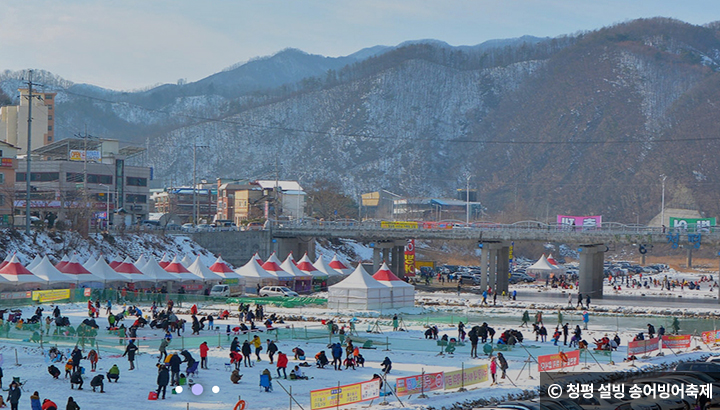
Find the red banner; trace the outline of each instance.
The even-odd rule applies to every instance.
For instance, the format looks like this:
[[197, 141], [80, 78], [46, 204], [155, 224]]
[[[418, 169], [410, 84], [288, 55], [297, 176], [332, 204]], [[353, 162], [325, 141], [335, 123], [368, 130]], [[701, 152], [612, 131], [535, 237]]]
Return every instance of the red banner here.
[[398, 396], [404, 396], [416, 394], [420, 394], [421, 392], [425, 392], [444, 389], [445, 386], [444, 375], [443, 371], [438, 373], [427, 373], [423, 375], [417, 375], [406, 377], [396, 379], [396, 392]]
[[715, 331], [710, 331], [702, 332], [702, 341], [706, 344], [712, 344], [717, 343], [720, 339], [720, 330], [713, 330]]
[[628, 356], [633, 355], [639, 355], [648, 353], [659, 349], [659, 337], [646, 340], [633, 341], [628, 344], [627, 352]]
[[405, 276], [415, 276], [415, 239], [408, 239], [404, 251], [404, 263], [405, 261], [404, 268]]
[[564, 368], [578, 365], [580, 361], [580, 349], [568, 352], [563, 352], [554, 354], [538, 356], [538, 368], [540, 372]]
[[691, 335], [662, 335], [662, 348], [674, 349], [678, 349], [689, 348], [691, 344]]
[[90, 288], [85, 288], [83, 292], [83, 296], [86, 297], [90, 297], [91, 295], [92, 289]]

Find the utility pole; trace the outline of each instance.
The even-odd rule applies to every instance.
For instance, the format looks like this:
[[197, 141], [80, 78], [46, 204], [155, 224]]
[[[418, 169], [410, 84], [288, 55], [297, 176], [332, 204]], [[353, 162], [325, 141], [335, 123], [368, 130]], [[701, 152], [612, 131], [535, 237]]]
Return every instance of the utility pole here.
[[197, 196], [196, 173], [196, 158], [197, 148], [210, 148], [206, 145], [197, 145], [197, 136], [195, 136], [193, 146], [193, 207], [193, 222], [196, 226], [198, 224], [199, 214], [199, 210], [197, 204]]
[[660, 176], [662, 179], [662, 184], [661, 215], [661, 226], [664, 226], [665, 222], [664, 216], [665, 204], [665, 181], [667, 178], [667, 176], [663, 174]]
[[469, 198], [470, 200], [469, 189], [469, 183], [471, 176], [471, 175], [468, 171], [465, 175], [466, 179], [466, 226], [469, 226], [470, 212], [470, 203]]
[[28, 98], [29, 102], [28, 107], [27, 147], [26, 156], [26, 203], [25, 210], [26, 234], [30, 236], [30, 228], [31, 224], [30, 215], [31, 180], [31, 148], [32, 114], [33, 96], [32, 91], [33, 83], [32, 78], [33, 74], [33, 70], [29, 70], [29, 74], [27, 83], [29, 88], [29, 93]]

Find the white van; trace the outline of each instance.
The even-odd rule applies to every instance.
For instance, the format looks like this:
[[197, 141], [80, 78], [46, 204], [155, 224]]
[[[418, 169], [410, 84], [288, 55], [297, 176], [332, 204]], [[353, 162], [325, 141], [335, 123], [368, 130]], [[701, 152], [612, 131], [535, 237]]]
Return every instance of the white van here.
[[212, 287], [209, 295], [212, 297], [227, 297], [242, 296], [243, 294], [242, 286], [238, 285], [221, 284], [219, 285], [215, 285]]

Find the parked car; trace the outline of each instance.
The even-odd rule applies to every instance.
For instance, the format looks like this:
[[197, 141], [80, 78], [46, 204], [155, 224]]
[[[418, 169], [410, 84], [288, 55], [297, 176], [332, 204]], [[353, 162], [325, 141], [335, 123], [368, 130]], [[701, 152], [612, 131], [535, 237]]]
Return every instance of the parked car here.
[[142, 226], [155, 228], [159, 228], [161, 225], [159, 221], [157, 220], [144, 220], [139, 224]]
[[259, 292], [259, 296], [264, 297], [272, 296], [287, 297], [298, 297], [299, 295], [297, 292], [293, 291], [286, 287], [276, 286], [264, 286]]
[[690, 371], [703, 373], [711, 377], [716, 380], [720, 380], [720, 363], [710, 362], [684, 362], [686, 363], [681, 363], [676, 366], [675, 371], [681, 371], [685, 372]]
[[189, 231], [193, 229], [194, 229], [194, 225], [191, 223], [186, 223], [182, 225], [181, 228], [184, 231]]
[[241, 285], [235, 285], [223, 284], [221, 285], [214, 285], [211, 289], [209, 296], [214, 297], [222, 297], [243, 296], [243, 290]]
[[198, 224], [197, 226], [196, 224], [196, 229], [201, 230], [206, 230], [204, 231], [210, 230], [213, 228], [208, 224]]
[[460, 275], [460, 276], [463, 281], [463, 283], [471, 283], [474, 285], [478, 285], [482, 282], [480, 276], [465, 272]]
[[246, 231], [258, 230], [262, 230], [263, 228], [263, 223], [259, 222], [250, 222], [242, 229]]
[[511, 273], [510, 279], [510, 283], [518, 283], [523, 282], [527, 283], [534, 282], [536, 278], [534, 278], [529, 275], [515, 271]]

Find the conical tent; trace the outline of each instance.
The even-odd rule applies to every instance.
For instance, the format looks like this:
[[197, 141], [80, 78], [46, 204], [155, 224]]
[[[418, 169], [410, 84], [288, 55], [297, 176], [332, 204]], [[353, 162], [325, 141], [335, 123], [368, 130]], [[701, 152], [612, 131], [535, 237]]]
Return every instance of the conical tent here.
[[281, 285], [286, 286], [292, 289], [294, 287], [294, 283], [295, 277], [291, 274], [287, 272], [281, 267], [281, 263], [274, 252], [273, 252], [266, 262], [262, 266], [263, 269], [272, 275], [276, 277]]
[[379, 310], [392, 307], [391, 299], [392, 295], [390, 288], [384, 285], [371, 277], [364, 269], [360, 263], [355, 271], [340, 282], [328, 288], [328, 308], [340, 310]]
[[[32, 271], [33, 268], [42, 261], [43, 257], [40, 256], [40, 254], [36, 254], [36, 255], [32, 261], [25, 267], [29, 270]], [[0, 264], [0, 270], [9, 260], [9, 255], [4, 262], [3, 260], [3, 264]]]
[[553, 266], [557, 267], [558, 265], [557, 261], [556, 261], [552, 255], [551, 253], [547, 258], [547, 262]]
[[53, 266], [49, 259], [45, 256], [30, 270], [32, 273], [42, 279], [49, 284], [72, 283], [76, 282], [75, 278], [61, 272]]
[[561, 269], [550, 264], [544, 254], [543, 254], [537, 262], [526, 269], [527, 274], [533, 277], [540, 279], [548, 278], [555, 273], [562, 273], [563, 269]]
[[89, 256], [91, 257], [84, 263], [83, 262], [83, 267], [84, 267], [89, 270], [90, 270], [89, 268], [94, 265], [97, 261], [98, 259], [93, 256]]
[[168, 253], [164, 253], [160, 261], [158, 262], [159, 266], [163, 268], [164, 269], [171, 261], [171, 260], [167, 254]]
[[78, 261], [74, 254], [70, 259], [63, 267], [58, 269], [59, 270], [64, 273], [70, 275], [75, 278], [74, 283], [80, 284], [81, 283], [103, 282], [102, 278], [98, 277], [94, 275], [87, 269], [82, 266]]
[[312, 274], [306, 273], [300, 270], [296, 265], [293, 259], [292, 254], [289, 254], [285, 261], [281, 264], [281, 268], [295, 277], [295, 286], [293, 290], [297, 292], [310, 292], [312, 289], [312, 282], [313, 278]]
[[321, 255], [313, 264], [314, 267], [321, 272], [328, 276], [333, 275], [337, 275], [338, 273], [335, 269], [331, 268], [325, 261]]
[[246, 288], [252, 288], [253, 290], [258, 287], [277, 285], [279, 284], [278, 278], [264, 270], [258, 263], [254, 257], [243, 266], [235, 270], [235, 272], [242, 276], [246, 282]]
[[12, 255], [13, 254], [8, 254], [5, 258], [0, 264], [0, 269], [1, 269], [6, 265], [7, 265]]
[[46, 283], [45, 280], [35, 275], [21, 264], [15, 254], [13, 254], [8, 262], [0, 271], [0, 276], [8, 282], [12, 282], [18, 284], [24, 283], [29, 284], [35, 283], [40, 284]]
[[386, 263], [383, 263], [379, 270], [373, 275], [373, 278], [390, 289], [392, 294], [391, 299], [393, 308], [414, 307], [414, 286], [411, 285], [402, 280], [392, 273]]
[[176, 281], [180, 281], [177, 277], [170, 273], [164, 270], [154, 258], [150, 257], [147, 262], [144, 266], [140, 268], [144, 275], [148, 277], [155, 282]]
[[219, 274], [226, 273], [234, 273], [234, 270], [228, 266], [226, 262], [225, 263], [221, 256], [218, 256], [217, 260], [208, 268], [212, 271]]
[[263, 261], [261, 257], [260, 257], [258, 252], [257, 252], [253, 255], [253, 259], [255, 259], [260, 266], [262, 266], [264, 262]]
[[193, 264], [195, 260], [196, 259], [194, 255], [191, 256], [190, 254], [185, 254], [181, 261], [181, 262], [186, 268]]
[[195, 275], [187, 270], [179, 261], [177, 255], [168, 265], [164, 267], [165, 270], [173, 275], [176, 279], [184, 282], [189, 281], [199, 281], [199, 278]]
[[115, 256], [112, 261], [109, 262], [109, 266], [114, 269], [115, 268], [122, 263], [123, 260], [117, 256]]
[[135, 283], [142, 282], [154, 282], [151, 278], [146, 277], [135, 265], [132, 259], [128, 256], [123, 262], [114, 268], [115, 271], [122, 274], [127, 277], [129, 282]]
[[202, 263], [199, 256], [197, 256], [194, 262], [190, 264], [187, 268], [190, 272], [196, 275], [198, 279], [207, 282], [213, 282], [217, 283], [224, 278], [217, 274], [212, 271]]
[[131, 282], [124, 274], [119, 273], [109, 266], [103, 257], [99, 257], [95, 263], [87, 269], [92, 273], [99, 278], [105, 284], [113, 282]]
[[148, 257], [147, 259], [143, 253], [134, 263], [135, 267], [142, 271], [142, 269], [148, 262]]
[[338, 258], [337, 254], [335, 254], [332, 259], [328, 266], [341, 274], [346, 275], [350, 275], [353, 271], [351, 268], [344, 263]]
[[57, 269], [62, 271], [62, 269], [69, 261], [69, 259], [67, 255], [64, 255], [59, 263], [54, 266], [57, 268]]

